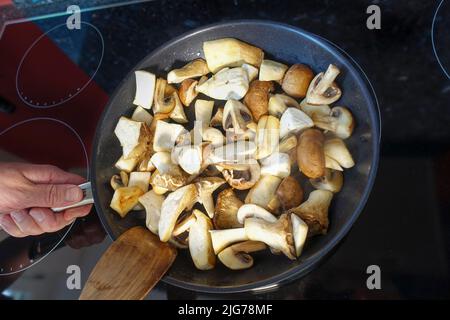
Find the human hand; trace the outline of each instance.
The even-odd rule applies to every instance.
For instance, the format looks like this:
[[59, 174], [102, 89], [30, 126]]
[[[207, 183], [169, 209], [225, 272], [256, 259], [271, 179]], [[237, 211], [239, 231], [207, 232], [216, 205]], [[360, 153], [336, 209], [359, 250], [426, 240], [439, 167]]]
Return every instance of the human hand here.
[[66, 172], [54, 166], [46, 165], [38, 165], [22, 163], [0, 163], [0, 226], [9, 234], [16, 237], [22, 237], [41, 234], [47, 232], [54, 232], [61, 229], [72, 222], [75, 218], [87, 215], [91, 209], [92, 205], [69, 209], [59, 213], [55, 213], [49, 208], [66, 206], [80, 201], [83, 197], [83, 192], [77, 185], [83, 183], [84, 179], [77, 175]]

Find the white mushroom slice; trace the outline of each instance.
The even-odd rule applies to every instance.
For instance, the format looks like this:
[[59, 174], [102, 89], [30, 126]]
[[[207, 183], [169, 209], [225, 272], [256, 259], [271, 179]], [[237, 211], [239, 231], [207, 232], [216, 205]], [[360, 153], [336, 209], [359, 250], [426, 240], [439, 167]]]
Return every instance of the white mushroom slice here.
[[203, 130], [202, 135], [203, 141], [211, 142], [211, 145], [214, 149], [223, 145], [225, 141], [225, 138], [220, 130], [215, 128], [210, 127]]
[[306, 101], [308, 104], [321, 105], [327, 105], [331, 104], [336, 101], [341, 97], [341, 90], [334, 81], [340, 72], [338, 68], [332, 64], [330, 64], [325, 73], [321, 72], [314, 77], [309, 86], [306, 97]]
[[153, 116], [146, 110], [140, 106], [137, 106], [135, 109], [131, 118], [131, 120], [139, 122], [143, 122], [150, 126], [153, 120]]
[[253, 122], [253, 118], [251, 113], [249, 109], [242, 103], [236, 100], [228, 100], [225, 105], [223, 112], [222, 123], [223, 128], [227, 133], [227, 138], [229, 134], [235, 136], [239, 136], [245, 134], [248, 129], [248, 125]]
[[355, 125], [355, 122], [351, 113], [347, 108], [337, 106], [330, 110], [329, 114], [325, 115], [317, 114], [313, 119], [315, 126], [322, 129], [333, 132], [336, 136], [342, 139], [346, 139], [351, 136]]
[[159, 172], [161, 174], [165, 174], [171, 171], [176, 164], [172, 162], [171, 153], [167, 152], [159, 151], [161, 152], [156, 152], [150, 159], [150, 160], [155, 167]]
[[250, 190], [245, 199], [245, 203], [252, 203], [264, 208], [265, 209], [271, 211], [271, 209], [269, 205], [273, 199], [276, 199], [276, 191], [278, 187], [282, 180], [281, 178], [274, 176], [266, 175], [268, 176], [262, 176], [258, 181]]
[[349, 168], [354, 167], [355, 163], [348, 149], [342, 139], [336, 138], [326, 139], [324, 146], [324, 150], [325, 156], [330, 158], [336, 161], [341, 167], [345, 168]]
[[115, 134], [119, 140], [123, 150], [123, 155], [125, 159], [132, 158], [137, 158], [141, 156], [145, 151], [150, 140], [150, 132], [148, 127], [145, 123], [141, 122], [134, 121], [122, 116], [119, 120], [114, 131]]
[[190, 145], [188, 146], [177, 147], [177, 153], [175, 153], [176, 161], [184, 171], [191, 175], [194, 175], [199, 173], [202, 166], [202, 145]]
[[276, 117], [269, 115], [264, 115], [259, 119], [257, 129], [256, 136], [255, 140], [257, 144], [257, 151], [255, 155], [255, 159], [260, 159], [265, 158], [271, 155], [278, 147], [280, 136], [280, 121]]
[[153, 189], [152, 190], [158, 195], [163, 195], [169, 191], [168, 189], [157, 186], [153, 186]]
[[125, 159], [124, 156], [120, 156], [122, 157], [115, 163], [115, 167], [118, 169], [129, 173], [129, 172], [133, 171], [139, 161], [139, 158], [131, 158]]
[[325, 156], [325, 167], [330, 169], [339, 171], [343, 171], [343, 169], [337, 161], [333, 159], [326, 155]]
[[177, 237], [188, 231], [192, 225], [196, 221], [196, 217], [195, 214], [192, 213], [187, 216], [188, 217], [183, 218], [180, 222], [178, 222], [173, 231], [172, 234], [173, 237]]
[[237, 164], [246, 165], [255, 163], [254, 157], [256, 150], [256, 144], [250, 141], [235, 141], [237, 142], [227, 144], [214, 149], [210, 156], [208, 160], [210, 164]]
[[312, 105], [307, 103], [305, 98], [303, 99], [300, 104], [300, 109], [305, 113], [315, 122], [316, 117], [321, 116], [327, 116], [331, 113], [331, 108], [327, 105]]
[[151, 174], [150, 172], [131, 172], [129, 178], [128, 186], [131, 187], [136, 186], [140, 188], [144, 193], [148, 191], [149, 187], [150, 180]]
[[210, 231], [213, 248], [215, 254], [217, 254], [230, 245], [234, 243], [244, 241], [248, 239], [246, 232], [244, 228], [233, 228], [235, 229], [212, 230]]
[[289, 176], [291, 171], [291, 166], [289, 154], [276, 152], [265, 158], [260, 160], [261, 164], [261, 175], [269, 175], [276, 176], [282, 178]]
[[282, 214], [278, 220], [272, 223], [258, 218], [247, 218], [244, 222], [244, 229], [249, 240], [258, 241], [263, 242], [273, 249], [278, 250], [285, 254], [289, 259], [294, 260], [296, 259], [296, 255], [292, 231], [292, 225], [290, 215], [286, 214]]
[[243, 98], [247, 92], [249, 88], [249, 83], [248, 76], [246, 71], [240, 67], [234, 68], [220, 71], [205, 82], [203, 84], [197, 85], [197, 91], [206, 95], [214, 99], [221, 100], [225, 100], [232, 99], [239, 100]]
[[161, 208], [161, 216], [158, 227], [159, 231], [158, 230], [159, 236], [161, 241], [166, 242], [170, 239], [173, 230], [175, 226], [177, 220], [181, 213], [187, 208], [191, 208], [196, 201], [197, 197], [197, 190], [194, 184], [189, 184], [191, 185], [184, 186], [169, 194], [164, 201]]
[[210, 71], [215, 73], [224, 67], [233, 66], [240, 66], [245, 63], [258, 67], [260, 66], [264, 56], [264, 53], [261, 49], [233, 38], [225, 38], [216, 40], [206, 41], [203, 44], [203, 51]]
[[200, 123], [202, 128], [206, 128], [209, 127], [211, 121], [212, 113], [214, 105], [214, 101], [212, 101], [197, 99], [195, 102], [195, 114], [196, 122]]
[[176, 122], [182, 124], [188, 123], [188, 119], [184, 111], [184, 109], [183, 105], [180, 100], [177, 93], [175, 92], [171, 94], [175, 102], [175, 105], [173, 109], [170, 114], [170, 118]]
[[198, 191], [198, 197], [197, 201], [203, 205], [209, 217], [213, 219], [214, 213], [214, 209], [213, 192], [218, 188], [225, 183], [224, 179], [217, 177], [205, 177], [196, 182], [195, 185]]
[[135, 186], [136, 187], [125, 187], [119, 188], [115, 191], [112, 199], [110, 205], [110, 207], [118, 213], [122, 218], [126, 216], [128, 212], [132, 210], [138, 203], [138, 199], [144, 192], [140, 188]]
[[173, 93], [176, 93], [174, 88], [167, 84], [166, 79], [158, 78], [156, 82], [156, 87], [154, 97], [154, 102], [153, 111], [155, 115], [159, 113], [168, 114], [174, 109], [176, 102]]
[[181, 82], [178, 92], [178, 95], [180, 100], [184, 106], [188, 107], [196, 97], [198, 94], [196, 87], [198, 83], [199, 82], [191, 79], [187, 79]]
[[322, 177], [314, 179], [310, 179], [310, 183], [312, 184], [314, 188], [318, 189], [332, 191], [330, 192], [336, 193], [340, 191], [343, 185], [343, 175], [341, 171], [332, 170], [330, 169], [326, 169], [325, 171], [325, 175]]
[[296, 108], [291, 108], [286, 108], [286, 111], [282, 115], [280, 121], [280, 138], [283, 138], [289, 134], [295, 134], [305, 129], [310, 128], [314, 126], [314, 122], [305, 113], [300, 110]]
[[246, 71], [248, 76], [249, 82], [250, 82], [257, 78], [258, 76], [258, 68], [255, 67], [249, 64], [244, 63], [241, 67]]
[[137, 70], [139, 71], [135, 71], [136, 86], [136, 90], [135, 97], [133, 103], [134, 104], [146, 109], [151, 109], [153, 103], [155, 87], [156, 79], [155, 75], [149, 72], [141, 70]]
[[196, 217], [196, 221], [191, 225], [189, 232], [189, 248], [190, 254], [195, 265], [197, 269], [202, 270], [208, 270], [214, 268], [216, 259], [212, 245], [211, 238], [209, 231], [213, 228], [211, 220], [204, 214], [198, 210], [194, 210], [193, 213]]
[[243, 204], [239, 209], [237, 213], [237, 218], [239, 223], [243, 224], [246, 218], [257, 218], [270, 222], [276, 222], [277, 218], [271, 213], [263, 208], [257, 205], [253, 204]]
[[164, 200], [164, 196], [156, 194], [154, 190], [151, 190], [146, 193], [138, 198], [139, 203], [145, 208], [146, 214], [146, 227], [154, 234], [158, 235], [158, 226], [160, 218], [162, 204]]
[[182, 133], [186, 132], [186, 129], [182, 125], [170, 123], [165, 122], [161, 120], [158, 120], [156, 126], [153, 144], [153, 148], [155, 152], [162, 151], [171, 151], [174, 146], [177, 139]]
[[225, 179], [232, 188], [239, 190], [246, 190], [251, 188], [256, 184], [260, 177], [260, 166], [256, 160], [254, 164], [246, 165], [225, 165], [225, 167], [219, 167]]
[[289, 67], [281, 63], [275, 61], [264, 59], [266, 60], [263, 60], [260, 67], [259, 78], [260, 81], [281, 81], [283, 78], [285, 73], [288, 68]]
[[183, 67], [179, 69], [174, 69], [168, 73], [167, 78], [168, 83], [181, 83], [183, 80], [193, 78], [200, 77], [209, 73], [209, 69], [204, 59], [195, 59], [187, 64]]
[[283, 94], [276, 94], [272, 96], [271, 96], [269, 100], [268, 107], [269, 114], [274, 116], [278, 118], [280, 118], [287, 108], [291, 107], [294, 108], [299, 108], [299, 105], [296, 100], [291, 97], [288, 96]]
[[296, 255], [298, 258], [301, 254], [308, 234], [308, 226], [301, 218], [294, 214], [291, 214], [290, 219], [291, 217], [292, 224], [293, 236]]
[[254, 241], [247, 241], [235, 244], [225, 249], [218, 254], [218, 258], [224, 265], [230, 269], [235, 270], [240, 270], [249, 268], [253, 266], [253, 258], [248, 254], [250, 253], [266, 249], [266, 245], [262, 242]]

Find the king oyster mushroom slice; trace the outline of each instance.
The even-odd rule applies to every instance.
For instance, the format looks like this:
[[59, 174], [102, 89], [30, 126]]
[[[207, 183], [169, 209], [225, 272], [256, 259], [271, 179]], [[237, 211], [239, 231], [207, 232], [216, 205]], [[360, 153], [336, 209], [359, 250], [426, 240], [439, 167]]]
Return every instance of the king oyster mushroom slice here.
[[277, 218], [271, 213], [263, 208], [257, 205], [253, 204], [243, 204], [239, 209], [237, 213], [237, 218], [239, 223], [243, 224], [246, 218], [257, 218], [270, 222], [276, 222]]
[[255, 159], [260, 159], [265, 158], [271, 155], [278, 147], [280, 136], [280, 121], [276, 117], [269, 115], [265, 115], [260, 118], [258, 122], [256, 135], [257, 151], [255, 155]]
[[268, 110], [269, 114], [274, 116], [278, 118], [280, 118], [287, 108], [291, 107], [299, 109], [299, 105], [297, 101], [291, 97], [288, 96], [283, 94], [275, 94], [270, 97], [268, 105]]
[[324, 138], [323, 134], [320, 130], [316, 129], [307, 129], [300, 135], [297, 148], [297, 159], [299, 168], [301, 172], [310, 178], [319, 178], [325, 174], [325, 163], [324, 142]]
[[231, 99], [240, 100], [245, 96], [249, 88], [249, 82], [247, 72], [241, 66], [236, 68], [227, 68], [223, 69], [202, 84], [198, 84], [196, 88], [198, 92], [202, 93], [214, 99], [221, 100], [227, 100]]
[[214, 215], [214, 207], [213, 192], [223, 184], [226, 183], [224, 179], [217, 177], [203, 177], [198, 179], [195, 183], [195, 185], [198, 191], [198, 202], [203, 205], [209, 217], [212, 218]]
[[280, 138], [284, 138], [286, 136], [290, 134], [295, 134], [305, 129], [310, 128], [314, 126], [314, 122], [305, 113], [300, 110], [296, 108], [291, 107], [286, 109], [286, 110], [282, 115], [280, 121]]
[[154, 138], [153, 143], [153, 148], [155, 152], [162, 151], [166, 151], [170, 152], [175, 145], [178, 137], [182, 134], [188, 132], [182, 125], [170, 123], [161, 120], [157, 120]]
[[203, 51], [210, 71], [215, 73], [224, 67], [241, 66], [244, 62], [258, 68], [261, 64], [264, 56], [264, 52], [261, 49], [236, 39], [232, 38], [225, 38], [221, 39], [213, 40], [203, 42]]
[[175, 105], [170, 114], [170, 118], [176, 122], [182, 124], [188, 123], [188, 119], [184, 111], [184, 108], [178, 96], [177, 92], [172, 93], [172, 95], [175, 102]]
[[196, 90], [196, 86], [198, 85], [198, 81], [191, 79], [186, 79], [181, 82], [178, 92], [178, 95], [180, 100], [185, 107], [188, 107], [196, 97], [197, 97], [198, 93]]
[[133, 103], [134, 104], [146, 109], [151, 109], [153, 103], [155, 87], [156, 83], [156, 79], [155, 75], [149, 72], [141, 70], [137, 70], [139, 71], [135, 71], [136, 87], [136, 91], [135, 96]]
[[317, 189], [326, 190], [330, 191], [334, 193], [338, 193], [341, 189], [343, 185], [343, 175], [341, 171], [332, 170], [327, 168], [325, 171], [325, 175], [322, 177], [314, 179], [310, 179], [310, 183]]
[[134, 170], [140, 159], [139, 157], [132, 157], [127, 159], [122, 155], [119, 160], [115, 163], [115, 167], [120, 170], [126, 172], [131, 172]]
[[177, 220], [180, 215], [185, 209], [190, 208], [194, 205], [197, 200], [198, 193], [195, 184], [189, 184], [178, 189], [168, 195], [164, 201], [161, 208], [161, 215], [160, 220], [158, 225], [158, 229], [159, 236], [161, 241], [166, 242], [170, 239], [173, 230], [176, 224]]
[[260, 117], [268, 113], [269, 94], [275, 90], [274, 82], [270, 81], [263, 81], [255, 80], [250, 83], [249, 89], [247, 93], [244, 98], [244, 104], [248, 107], [252, 114], [255, 121], [259, 121]]
[[219, 166], [221, 169], [222, 174], [229, 185], [233, 188], [239, 190], [246, 190], [252, 188], [256, 184], [260, 177], [260, 165], [256, 162], [248, 165], [230, 165], [222, 167]]
[[140, 106], [137, 106], [134, 111], [132, 115], [131, 120], [139, 122], [143, 122], [148, 126], [150, 126], [153, 120], [153, 116], [145, 109]]
[[223, 116], [224, 108], [220, 107], [219, 107], [214, 115], [211, 119], [210, 124], [210, 126], [214, 127], [218, 126], [222, 126], [223, 120]]
[[326, 234], [328, 228], [329, 222], [328, 215], [328, 211], [331, 201], [333, 197], [333, 193], [327, 190], [313, 190], [310, 194], [307, 200], [299, 206], [288, 211], [289, 212], [297, 215], [305, 222], [306, 222], [309, 228], [309, 235]]
[[213, 269], [215, 265], [216, 259], [212, 244], [211, 237], [209, 231], [213, 229], [212, 221], [203, 213], [196, 209], [193, 212], [196, 218], [195, 222], [190, 226], [189, 233], [189, 248], [190, 254], [195, 265], [197, 269], [202, 270], [208, 270]]
[[172, 160], [171, 154], [172, 153], [163, 151], [159, 151], [152, 155], [153, 156], [149, 159], [155, 167], [159, 172], [160, 174], [164, 174], [169, 172], [173, 170], [176, 165]]
[[239, 270], [246, 269], [252, 267], [254, 262], [252, 256], [248, 254], [250, 253], [266, 249], [266, 245], [262, 242], [256, 241], [246, 241], [239, 243], [235, 244], [225, 249], [218, 254], [218, 258], [224, 265], [230, 269], [235, 270]]
[[212, 113], [214, 105], [214, 101], [205, 100], [199, 99], [197, 99], [195, 103], [195, 115], [196, 121], [200, 124], [202, 128], [206, 128], [210, 126], [211, 116], [212, 118]]
[[280, 207], [283, 212], [292, 208], [296, 207], [300, 205], [303, 199], [304, 193], [302, 188], [299, 182], [295, 178], [291, 176], [286, 176], [282, 181], [276, 190], [276, 194], [280, 204]]
[[258, 77], [259, 69], [249, 64], [245, 63], [240, 66], [246, 71], [248, 76], [249, 82], [250, 82], [257, 78]]
[[131, 187], [136, 186], [140, 188], [144, 193], [148, 191], [149, 187], [150, 180], [151, 174], [150, 172], [131, 172], [129, 178], [128, 186]]
[[281, 178], [275, 176], [267, 175], [261, 177], [257, 182], [250, 190], [247, 195], [245, 199], [245, 203], [250, 203], [255, 204], [271, 212], [275, 212], [279, 208], [274, 208], [271, 203], [276, 199], [276, 191], [282, 180]]
[[333, 160], [338, 163], [340, 167], [345, 168], [349, 168], [354, 167], [355, 163], [348, 149], [343, 140], [336, 138], [333, 138], [325, 140], [324, 149], [325, 156]]
[[114, 210], [123, 218], [138, 204], [138, 199], [144, 192], [142, 189], [136, 186], [131, 187], [125, 187], [119, 188], [115, 191], [112, 199], [110, 205], [110, 207]]
[[158, 235], [158, 226], [160, 218], [162, 204], [165, 198], [161, 195], [156, 194], [153, 189], [138, 198], [139, 203], [145, 208], [146, 214], [146, 227], [154, 234]]
[[334, 81], [340, 72], [340, 71], [334, 64], [330, 64], [325, 73], [322, 72], [316, 75], [309, 85], [308, 91], [306, 97], [306, 101], [308, 104], [321, 105], [327, 105], [331, 104], [336, 101], [341, 97], [341, 90], [338, 86]]
[[275, 250], [279, 250], [291, 260], [295, 260], [296, 256], [290, 215], [286, 214], [282, 214], [276, 222], [270, 222], [257, 218], [247, 218], [244, 222], [244, 230], [249, 240], [258, 241], [263, 242]]
[[298, 258], [301, 254], [308, 234], [308, 226], [301, 218], [294, 214], [290, 214], [292, 225], [293, 234], [295, 250], [296, 251], [296, 255]]
[[220, 192], [218, 195], [214, 212], [213, 223], [216, 229], [225, 229], [238, 228], [244, 226], [238, 221], [237, 214], [240, 207], [244, 204], [236, 195], [232, 188], [228, 188]]
[[290, 160], [289, 155], [285, 153], [276, 152], [265, 158], [260, 160], [261, 164], [261, 175], [270, 175], [279, 177], [284, 178], [290, 175], [291, 169], [291, 164]]
[[267, 59], [263, 60], [260, 67], [259, 78], [260, 81], [281, 81], [283, 78], [285, 73], [288, 68], [287, 66], [281, 63], [271, 60]]
[[203, 154], [203, 150], [202, 145], [188, 145], [174, 148], [175, 153], [172, 153], [172, 158], [173, 156], [175, 162], [178, 163], [181, 168], [186, 172], [191, 175], [197, 175], [201, 171], [203, 160], [202, 156]]
[[212, 143], [209, 145], [214, 148], [219, 147], [223, 145], [225, 141], [225, 138], [220, 130], [215, 128], [210, 127], [205, 129], [202, 132], [202, 136], [203, 140]]
[[303, 98], [306, 94], [309, 86], [314, 75], [312, 71], [308, 66], [301, 64], [293, 64], [287, 71], [284, 76], [282, 83], [282, 88], [284, 92], [291, 96], [295, 98]]
[[211, 237], [214, 253], [217, 254], [227, 247], [234, 243], [244, 241], [248, 239], [245, 228], [232, 228], [234, 229], [214, 230], [210, 230]]
[[141, 122], [134, 121], [123, 116], [119, 120], [115, 128], [114, 132], [117, 137], [118, 138], [123, 150], [123, 155], [124, 159], [137, 158], [136, 163], [133, 165], [135, 166], [139, 160], [139, 159], [146, 151], [150, 142], [151, 138], [149, 127], [145, 123]]
[[333, 132], [336, 136], [342, 139], [345, 139], [351, 136], [355, 125], [355, 122], [351, 113], [347, 108], [339, 106], [332, 108], [329, 114], [325, 116], [319, 114], [315, 116], [313, 120], [316, 127], [329, 131]]
[[158, 78], [156, 82], [156, 87], [154, 97], [154, 101], [153, 110], [154, 114], [161, 113], [165, 114], [170, 112], [174, 109], [176, 102], [173, 93], [175, 93], [167, 83], [166, 79]]
[[230, 134], [238, 136], [244, 134], [248, 130], [247, 125], [253, 122], [253, 118], [251, 113], [249, 109], [245, 105], [240, 102], [236, 100], [228, 100], [225, 105], [223, 112], [222, 123], [223, 129], [226, 131], [227, 135]]
[[187, 79], [200, 77], [209, 73], [210, 72], [207, 65], [206, 61], [202, 59], [195, 59], [187, 64], [183, 67], [179, 69], [174, 69], [168, 73], [167, 78], [168, 83], [181, 83], [182, 81]]

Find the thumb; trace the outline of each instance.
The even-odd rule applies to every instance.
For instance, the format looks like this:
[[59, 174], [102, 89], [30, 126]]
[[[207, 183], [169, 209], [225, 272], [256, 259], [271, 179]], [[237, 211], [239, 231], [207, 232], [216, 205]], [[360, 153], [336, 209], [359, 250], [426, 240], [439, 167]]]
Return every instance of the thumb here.
[[35, 185], [27, 201], [28, 207], [43, 207], [45, 208], [66, 206], [77, 202], [81, 201], [83, 197], [83, 191], [79, 187], [75, 185], [65, 184], [39, 184]]

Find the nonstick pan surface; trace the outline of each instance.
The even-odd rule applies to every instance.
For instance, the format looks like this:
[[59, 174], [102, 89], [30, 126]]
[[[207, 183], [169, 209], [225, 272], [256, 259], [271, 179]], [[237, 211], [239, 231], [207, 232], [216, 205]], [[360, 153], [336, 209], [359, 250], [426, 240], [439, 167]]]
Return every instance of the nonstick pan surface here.
[[[231, 37], [242, 40], [263, 49], [267, 58], [288, 64], [301, 63], [309, 65], [315, 73], [325, 70], [331, 62], [342, 70], [337, 80], [343, 91], [343, 95], [336, 105], [348, 106], [356, 119], [356, 127], [352, 136], [346, 142], [357, 165], [344, 173], [344, 186], [341, 192], [334, 197], [329, 213], [330, 225], [327, 235], [315, 237], [309, 240], [299, 260], [293, 262], [282, 256], [273, 256], [269, 250], [254, 255], [255, 262], [253, 267], [247, 270], [235, 271], [228, 270], [218, 262], [214, 270], [200, 271], [195, 268], [187, 250], [180, 251], [175, 263], [163, 279], [166, 283], [197, 291], [219, 293], [241, 292], [273, 287], [304, 275], [329, 253], [348, 232], [362, 210], [367, 200], [375, 178], [378, 163], [380, 134], [379, 115], [374, 96], [360, 70], [344, 55], [336, 48], [325, 40], [295, 27], [267, 21], [247, 20], [216, 24], [197, 29], [170, 41], [147, 56], [126, 76], [112, 96], [97, 127], [91, 161], [91, 179], [96, 209], [105, 228], [111, 237], [115, 239], [130, 227], [144, 223], [137, 212], [132, 212], [122, 219], [109, 207], [113, 192], [109, 184], [111, 176], [117, 172], [114, 165], [121, 154], [121, 147], [113, 132], [118, 120], [122, 115], [131, 116], [134, 107], [132, 103], [135, 92], [134, 70], [145, 69], [165, 77], [167, 72], [203, 55], [202, 50], [202, 43], [207, 40]], [[194, 120], [193, 104], [186, 111], [189, 119]], [[216, 101], [215, 108], [219, 107]]]

